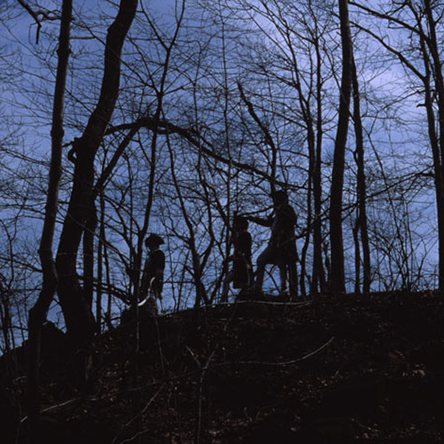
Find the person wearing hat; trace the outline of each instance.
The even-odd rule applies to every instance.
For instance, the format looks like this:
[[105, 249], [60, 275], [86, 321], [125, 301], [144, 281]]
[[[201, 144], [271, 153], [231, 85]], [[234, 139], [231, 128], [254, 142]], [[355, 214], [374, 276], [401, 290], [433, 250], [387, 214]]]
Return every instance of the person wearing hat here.
[[284, 190], [278, 190], [271, 194], [273, 201], [273, 213], [266, 219], [249, 216], [249, 220], [264, 226], [271, 227], [271, 236], [267, 246], [257, 259], [257, 266], [255, 287], [257, 291], [262, 291], [263, 279], [266, 265], [270, 264], [277, 265], [280, 271], [280, 294], [284, 295], [286, 290], [287, 278], [289, 283], [290, 298], [297, 297], [297, 271], [296, 267], [297, 253], [295, 241], [295, 229], [297, 221], [297, 217], [293, 208], [288, 201], [288, 193]]
[[233, 261], [233, 267], [224, 280], [221, 298], [221, 302], [228, 302], [228, 297], [229, 286], [232, 281], [233, 283], [233, 287], [243, 289], [247, 288], [251, 285], [252, 281], [251, 245], [252, 242], [250, 233], [248, 231], [248, 220], [245, 216], [235, 215], [233, 222], [233, 233], [230, 241], [234, 247], [233, 255], [228, 258], [228, 260]]
[[162, 300], [163, 281], [165, 264], [165, 253], [159, 248], [165, 242], [159, 235], [152, 233], [145, 239], [145, 244], [149, 251], [143, 272], [140, 290], [140, 300], [139, 307], [146, 306], [146, 310], [149, 315], [157, 315], [157, 299]]

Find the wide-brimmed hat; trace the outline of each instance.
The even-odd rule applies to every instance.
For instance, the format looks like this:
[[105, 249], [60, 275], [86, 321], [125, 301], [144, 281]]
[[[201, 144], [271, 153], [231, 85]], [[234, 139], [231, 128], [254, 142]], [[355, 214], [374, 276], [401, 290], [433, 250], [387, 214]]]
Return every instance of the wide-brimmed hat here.
[[152, 233], [146, 238], [145, 243], [145, 245], [148, 245], [149, 243], [157, 245], [161, 245], [164, 244], [164, 240], [158, 235], [154, 233]]

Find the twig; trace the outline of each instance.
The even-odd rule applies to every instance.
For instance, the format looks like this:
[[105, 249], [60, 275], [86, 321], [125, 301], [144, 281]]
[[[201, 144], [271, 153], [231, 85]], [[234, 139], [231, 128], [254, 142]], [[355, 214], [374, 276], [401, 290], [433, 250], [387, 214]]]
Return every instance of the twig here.
[[[277, 367], [291, 365], [308, 359], [320, 352], [332, 343], [335, 338], [334, 335], [324, 344], [315, 350], [299, 358], [293, 360], [280, 362], [249, 361], [228, 361], [215, 364], [210, 368], [216, 368], [233, 365], [254, 365], [275, 366]], [[145, 389], [161, 384], [166, 384], [164, 383], [175, 381], [207, 371], [209, 369], [205, 367], [199, 369], [186, 372], [166, 379], [161, 381], [155, 381], [149, 384], [133, 388], [125, 391], [127, 393], [133, 391]], [[112, 396], [116, 396], [115, 392]]]
[[213, 350], [206, 362], [204, 367], [203, 367], [199, 382], [199, 387], [198, 410], [198, 414], [196, 428], [196, 438], [195, 440], [196, 444], [200, 444], [200, 439], [202, 423], [202, 414], [203, 392], [203, 387], [204, 381], [207, 371], [214, 356], [218, 347], [218, 344]]
[[31, 7], [26, 3], [22, 0], [18, 0], [18, 2], [31, 16], [34, 20], [37, 26], [36, 40], [36, 44], [40, 43], [39, 42], [39, 38], [40, 32], [42, 25], [37, 13], [35, 13]]
[[136, 439], [143, 435], [144, 434], [148, 432], [148, 430], [142, 430], [138, 432], [133, 436], [120, 442], [120, 444], [123, 444], [131, 442]]
[[[133, 418], [125, 424], [121, 430], [116, 436], [111, 443], [111, 444], [115, 444], [121, 433], [122, 433], [144, 414], [148, 408], [162, 390], [164, 386], [162, 385], [159, 389], [150, 399], [143, 409]], [[124, 443], [129, 442], [143, 434], [146, 431], [141, 431], [132, 437], [120, 442], [120, 444]]]
[[50, 16], [49, 11], [45, 11], [42, 9], [35, 11], [23, 0], [18, 0], [18, 2], [27, 12], [34, 20], [37, 26], [36, 39], [36, 44], [40, 43], [39, 42], [39, 38], [43, 20], [56, 20], [60, 18], [54, 14], [53, 16]]
[[[85, 398], [78, 397], [69, 400], [62, 403], [56, 404], [54, 405], [41, 410], [40, 413], [41, 414], [47, 413], [57, 409], [65, 407], [77, 401], [81, 401]], [[27, 415], [22, 418], [20, 422], [23, 423], [28, 420], [28, 416]], [[95, 400], [95, 398], [91, 398], [90, 400]]]
[[[202, 423], [202, 415], [203, 393], [203, 389], [205, 377], [208, 369], [209, 369], [211, 361], [212, 361], [220, 345], [218, 341], [215, 345], [210, 355], [206, 361], [205, 364], [201, 370], [201, 374], [199, 380], [199, 387], [198, 406], [196, 424], [196, 430], [195, 443], [200, 444], [201, 433]], [[225, 334], [229, 325], [235, 317], [236, 309], [232, 311], [231, 317], [226, 321], [222, 330]], [[188, 350], [199, 365], [200, 365], [192, 350], [187, 347]]]
[[226, 365], [253, 365], [276, 366], [285, 366], [290, 365], [306, 360], [320, 352], [325, 348], [331, 344], [336, 337], [333, 336], [325, 343], [320, 347], [312, 352], [309, 353], [299, 358], [293, 360], [280, 362], [275, 362], [253, 361], [248, 361], [226, 362], [217, 364], [213, 367], [218, 367]]
[[[247, 300], [243, 301], [236, 301], [234, 304], [238, 305], [239, 304], [253, 303], [257, 304], [272, 305], [277, 305], [298, 307], [302, 307], [310, 305], [314, 302], [313, 301], [293, 302], [268, 301], [257, 301], [253, 300], [249, 301], [250, 300]], [[227, 304], [229, 303], [221, 303], [217, 305]]]

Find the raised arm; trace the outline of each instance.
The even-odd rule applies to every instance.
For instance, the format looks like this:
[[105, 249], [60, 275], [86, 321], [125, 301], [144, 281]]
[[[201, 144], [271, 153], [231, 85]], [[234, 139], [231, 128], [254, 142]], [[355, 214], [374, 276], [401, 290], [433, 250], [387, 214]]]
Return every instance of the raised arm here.
[[273, 217], [274, 216], [270, 215], [266, 218], [263, 218], [255, 216], [247, 216], [248, 220], [252, 222], [262, 226], [271, 227], [273, 222]]

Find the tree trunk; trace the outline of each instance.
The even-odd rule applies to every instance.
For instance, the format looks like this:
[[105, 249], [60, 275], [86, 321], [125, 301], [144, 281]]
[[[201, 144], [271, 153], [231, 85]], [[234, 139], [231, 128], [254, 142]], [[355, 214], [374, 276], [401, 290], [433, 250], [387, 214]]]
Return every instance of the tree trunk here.
[[[363, 294], [369, 294], [371, 281], [371, 267], [366, 208], [366, 185], [364, 151], [362, 122], [360, 108], [360, 99], [359, 86], [354, 58], [352, 54], [353, 100], [353, 111], [356, 140], [356, 147], [355, 156], [357, 167], [357, 182], [358, 205], [357, 230], [359, 230], [362, 244], [363, 264]], [[358, 232], [356, 241], [359, 242], [359, 235]], [[361, 260], [358, 256], [357, 260]]]
[[[430, 51], [432, 60], [433, 74], [435, 82], [435, 87], [437, 95], [439, 139], [436, 138], [436, 133], [433, 129], [434, 137], [434, 141], [431, 139], [434, 155], [434, 161], [435, 183], [437, 202], [437, 206], [439, 258], [439, 270], [438, 283], [440, 291], [444, 290], [444, 205], [443, 201], [444, 197], [444, 80], [442, 70], [442, 65], [436, 32], [436, 25], [430, 0], [424, 0], [429, 32], [429, 37], [426, 42]], [[429, 113], [433, 113], [433, 105], [429, 96], [429, 103], [426, 102], [429, 117]], [[426, 86], [426, 93], [431, 93], [430, 88]]]
[[105, 237], [105, 222], [104, 218], [105, 212], [105, 201], [104, 197], [103, 192], [100, 192], [99, 197], [99, 206], [100, 210], [99, 229], [98, 257], [97, 274], [97, 282], [96, 305], [96, 314], [97, 332], [100, 336], [102, 328], [102, 306], [103, 284], [104, 277], [103, 276], [104, 259]]
[[323, 126], [322, 117], [322, 87], [321, 56], [318, 40], [316, 46], [317, 70], [316, 78], [317, 86], [317, 118], [316, 131], [317, 135], [316, 140], [315, 161], [313, 173], [313, 191], [314, 209], [313, 232], [313, 275], [310, 293], [317, 294], [319, 290], [324, 293], [325, 289], [325, 278], [322, 260], [322, 228], [321, 223], [322, 201], [321, 155], [322, 151]]
[[34, 306], [29, 310], [28, 329], [27, 362], [28, 366], [27, 373], [28, 435], [30, 443], [39, 442], [38, 430], [39, 420], [39, 392], [38, 394], [41, 333], [42, 325], [46, 319], [48, 310], [57, 288], [58, 278], [55, 267], [52, 248], [58, 205], [59, 186], [61, 174], [62, 144], [64, 131], [63, 126], [63, 116], [64, 98], [69, 56], [70, 24], [72, 17], [72, 0], [63, 0], [59, 40], [58, 59], [53, 109], [51, 135], [51, 160], [44, 223], [39, 251], [43, 275], [42, 289]]
[[339, 0], [339, 11], [341, 31], [342, 49], [342, 78], [341, 82], [338, 124], [335, 144], [330, 201], [330, 223], [331, 275], [330, 289], [333, 293], [345, 291], [344, 253], [343, 246], [342, 223], [342, 211], [343, 189], [345, 157], [345, 152], [348, 128], [351, 85], [352, 80], [351, 75], [351, 42], [348, 13], [348, 0]]
[[90, 207], [92, 199], [94, 172], [94, 162], [96, 154], [111, 118], [119, 92], [121, 62], [120, 57], [122, 47], [136, 11], [137, 5], [137, 0], [121, 0], [119, 10], [115, 20], [108, 31], [105, 47], [104, 73], [99, 100], [81, 137], [77, 139], [74, 148], [76, 156], [74, 172], [74, 181], [67, 214], [64, 221], [58, 250], [56, 263], [59, 280], [58, 292], [67, 330], [68, 335], [77, 350], [89, 350], [95, 329], [95, 324], [92, 312], [78, 279], [76, 266], [79, 244], [90, 214]]
[[89, 216], [86, 224], [86, 228], [83, 237], [83, 265], [84, 271], [83, 276], [84, 284], [84, 292], [86, 301], [92, 310], [93, 298], [94, 274], [94, 238], [97, 225], [97, 211], [94, 202], [91, 202]]

